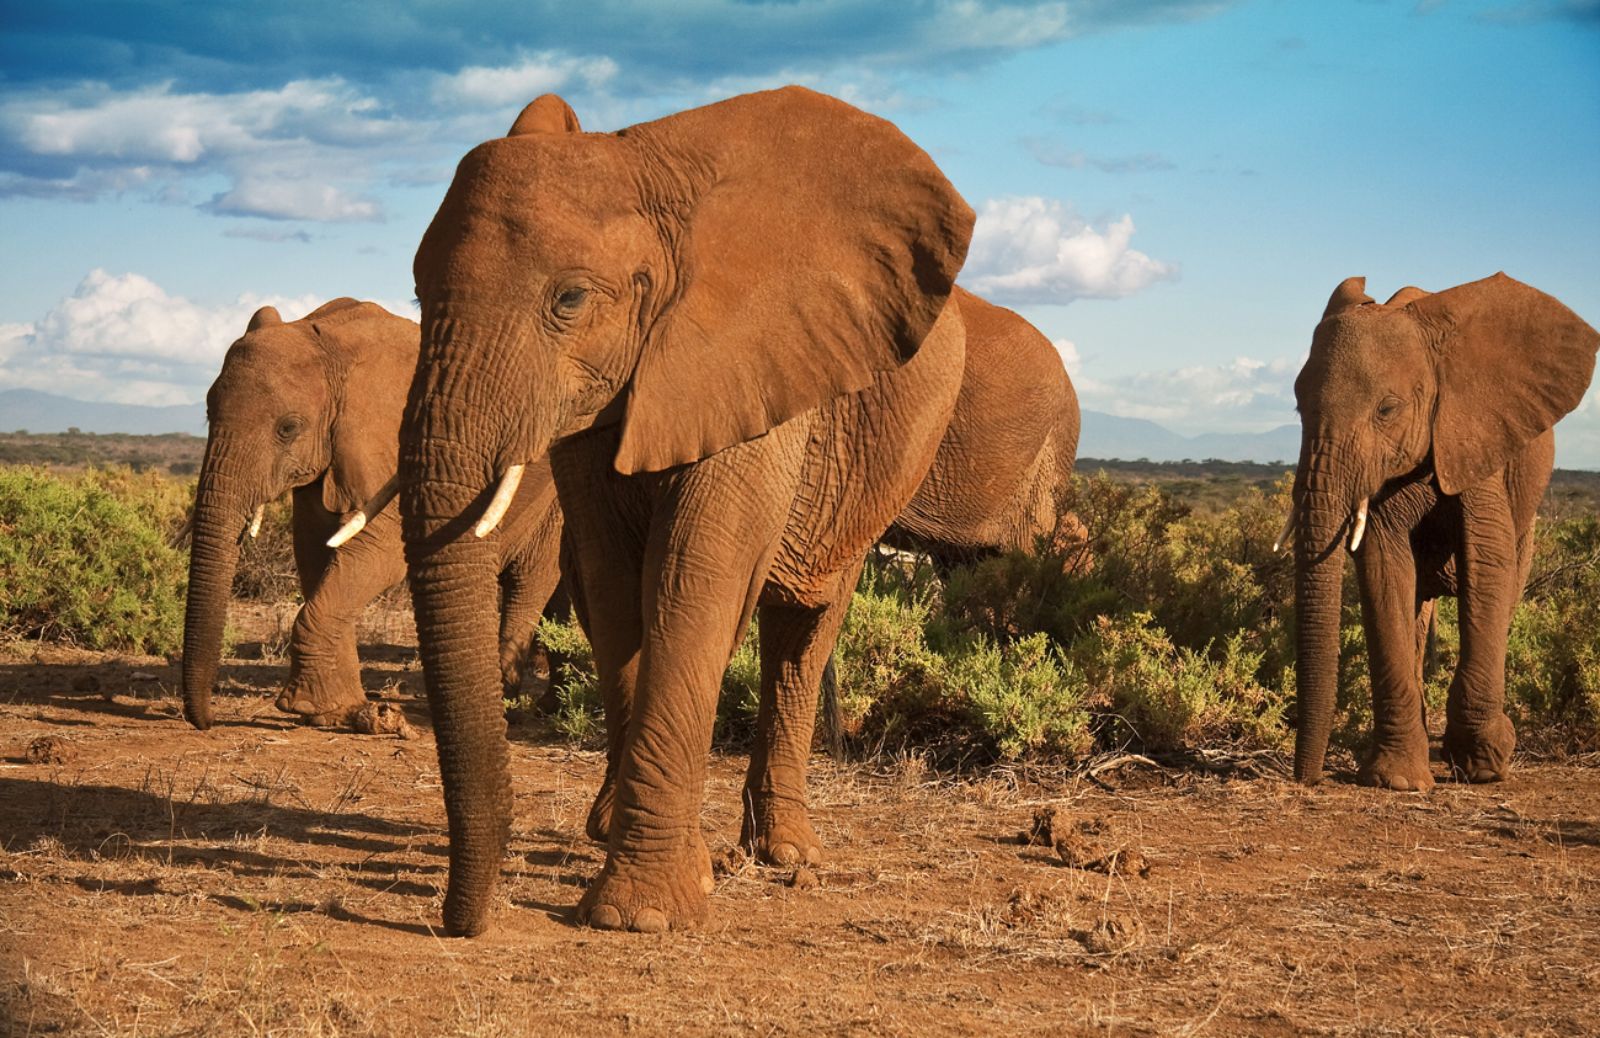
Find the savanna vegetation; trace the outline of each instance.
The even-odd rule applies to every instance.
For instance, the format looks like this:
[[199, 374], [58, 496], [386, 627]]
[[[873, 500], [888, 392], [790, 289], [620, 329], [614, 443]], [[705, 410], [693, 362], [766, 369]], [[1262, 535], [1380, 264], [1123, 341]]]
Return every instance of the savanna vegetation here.
[[[1159, 481], [1137, 462], [1135, 472], [1106, 468], [1076, 479], [1074, 506], [1088, 532], [1088, 543], [1072, 553], [989, 557], [941, 574], [917, 557], [883, 551], [868, 562], [836, 652], [837, 696], [825, 696], [821, 729], [853, 756], [921, 753], [948, 768], [1003, 761], [1068, 762], [1099, 752], [1124, 750], [1176, 759], [1282, 751], [1292, 740], [1294, 701], [1292, 563], [1271, 548], [1287, 509], [1288, 477], [1239, 466], [1172, 466]], [[194, 484], [147, 467], [0, 468], [0, 632], [13, 639], [62, 641], [96, 649], [171, 655], [181, 642], [186, 557], [171, 541], [181, 527]], [[1533, 575], [1514, 619], [1508, 663], [1508, 706], [1526, 748], [1552, 754], [1600, 749], [1600, 522], [1582, 472], [1559, 476], [1546, 503]], [[565, 659], [554, 676], [562, 706], [552, 717], [537, 719], [513, 701], [517, 716], [559, 738], [593, 746], [600, 740], [599, 700], [582, 635], [574, 622], [545, 622], [543, 639]], [[256, 542], [247, 543], [235, 583], [236, 596], [268, 603], [291, 602], [297, 593], [285, 502], [278, 502]], [[1347, 573], [1337, 744], [1355, 752], [1371, 726], [1354, 571]], [[737, 747], [753, 733], [760, 665], [753, 629], [726, 672], [716, 738]], [[1426, 685], [1430, 711], [1441, 711], [1455, 660], [1455, 602], [1443, 601]], [[387, 596], [380, 607], [404, 608], [404, 592]]]

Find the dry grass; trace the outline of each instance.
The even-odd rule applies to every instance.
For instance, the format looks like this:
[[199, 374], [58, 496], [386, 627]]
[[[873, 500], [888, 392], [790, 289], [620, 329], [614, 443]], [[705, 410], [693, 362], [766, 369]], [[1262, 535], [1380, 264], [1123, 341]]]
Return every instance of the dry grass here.
[[[0, 658], [0, 1034], [507, 1035], [547, 1031], [876, 1034], [1572, 1034], [1600, 1032], [1600, 828], [1594, 820], [1600, 773], [1589, 767], [1527, 763], [1504, 787], [1440, 786], [1430, 797], [1383, 794], [1336, 782], [1308, 791], [1277, 778], [1278, 761], [1257, 755], [1180, 763], [1108, 756], [1070, 775], [1017, 766], [954, 781], [914, 753], [868, 766], [814, 761], [812, 811], [830, 855], [813, 890], [790, 887], [790, 874], [738, 860], [720, 877], [707, 929], [655, 938], [574, 929], [568, 914], [603, 857], [580, 833], [602, 762], [597, 754], [513, 736], [516, 816], [493, 932], [470, 942], [436, 936], [447, 866], [439, 779], [412, 657], [398, 637], [368, 659], [368, 687], [406, 709], [422, 737], [404, 742], [295, 728], [270, 707], [281, 661], [234, 660], [215, 730], [196, 734], [180, 721], [165, 663], [24, 646]], [[1072, 869], [1052, 850], [1016, 839], [1043, 805], [1067, 820], [1102, 819], [1116, 843], [1138, 848], [1152, 864], [1148, 877]], [[715, 758], [703, 818], [713, 854], [725, 857], [737, 835], [742, 759]], [[27, 764], [23, 748], [43, 734], [67, 739], [75, 751], [60, 764]]]

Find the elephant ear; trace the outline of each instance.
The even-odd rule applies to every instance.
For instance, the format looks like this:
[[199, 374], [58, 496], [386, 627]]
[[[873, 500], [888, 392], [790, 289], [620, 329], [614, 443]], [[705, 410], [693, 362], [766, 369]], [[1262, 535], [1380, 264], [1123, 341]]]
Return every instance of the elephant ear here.
[[507, 136], [517, 136], [532, 134], [577, 133], [582, 131], [577, 115], [565, 100], [554, 94], [543, 94], [528, 104], [514, 122]]
[[331, 462], [323, 481], [323, 505], [338, 515], [366, 505], [397, 470], [399, 427], [419, 351], [420, 329], [415, 322], [394, 315], [375, 304], [341, 299], [345, 306], [324, 305], [306, 319], [329, 356], [334, 373], [336, 406], [331, 431]]
[[1416, 317], [1433, 349], [1438, 373], [1438, 397], [1433, 430], [1434, 464], [1442, 492], [1455, 495], [1503, 468], [1523, 445], [1550, 428], [1580, 403], [1592, 377], [1600, 334], [1555, 298], [1499, 273], [1491, 277], [1418, 299], [1405, 308]]
[[862, 390], [880, 372], [895, 368], [913, 356], [946, 303], [970, 241], [974, 214], [929, 157], [890, 123], [808, 89], [792, 87], [743, 96], [620, 132], [637, 146], [645, 182], [671, 197], [645, 200], [657, 212], [669, 212], [664, 236], [676, 250], [672, 285], [652, 286], [654, 315], [631, 385], [615, 467], [622, 474], [657, 470], [696, 460], [759, 435], [837, 396]]
[[1325, 320], [1355, 306], [1374, 303], [1376, 301], [1365, 293], [1365, 277], [1350, 277], [1341, 282], [1333, 292], [1326, 306], [1322, 319]]

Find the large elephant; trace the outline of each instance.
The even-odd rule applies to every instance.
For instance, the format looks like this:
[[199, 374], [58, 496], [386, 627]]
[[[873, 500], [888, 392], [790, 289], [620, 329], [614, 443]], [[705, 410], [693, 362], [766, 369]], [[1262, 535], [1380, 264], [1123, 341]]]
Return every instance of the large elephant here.
[[[928, 554], [940, 569], [1006, 550], [1034, 551], [1040, 544], [1070, 543], [1080, 532], [1075, 516], [1066, 508], [1081, 422], [1076, 395], [1057, 348], [1028, 321], [957, 286], [950, 301], [964, 328], [966, 352], [957, 401], [930, 468], [913, 497], [882, 538], [885, 543]], [[780, 866], [821, 861], [822, 847], [809, 821], [805, 795], [806, 754], [796, 745], [782, 768], [771, 767], [766, 742], [758, 742], [751, 757], [745, 792], [741, 843], [760, 860]], [[608, 839], [620, 739], [616, 719], [607, 717], [611, 738], [607, 775], [589, 813], [586, 830], [592, 840]], [[788, 817], [785, 826], [761, 825], [762, 814], [781, 802]], [[780, 702], [780, 707], [797, 711], [814, 710], [815, 704], [795, 695]], [[778, 722], [783, 728], [811, 732], [809, 720], [789, 715]]]
[[[291, 674], [277, 707], [320, 724], [340, 723], [364, 703], [354, 628], [362, 610], [377, 594], [406, 576], [393, 483], [401, 415], [419, 351], [419, 325], [372, 304], [341, 297], [297, 321], [284, 322], [273, 307], [262, 307], [251, 319], [245, 334], [231, 346], [207, 398], [209, 435], [190, 523], [192, 542], [182, 670], [186, 717], [201, 730], [212, 724], [211, 695], [220, 660], [221, 639], [241, 538], [257, 528], [264, 504], [293, 491], [293, 545], [304, 604], [295, 619], [290, 645]], [[547, 464], [523, 481], [494, 542], [503, 592], [501, 666], [507, 683], [518, 681], [543, 608], [555, 589], [561, 518]], [[373, 516], [361, 534], [335, 550], [326, 544], [345, 516], [364, 509]]]
[[[702, 920], [712, 875], [698, 820], [719, 680], [754, 610], [760, 608], [762, 680], [758, 749], [777, 789], [809, 753], [817, 682], [869, 545], [905, 507], [928, 470], [957, 398], [965, 346], [958, 313], [945, 307], [969, 240], [974, 215], [929, 158], [889, 123], [802, 88], [747, 95], [610, 134], [583, 134], [566, 103], [547, 95], [524, 109], [509, 134], [468, 153], [416, 253], [416, 287], [423, 306], [423, 348], [400, 436], [403, 530], [450, 829], [451, 865], [443, 922], [454, 935], [482, 932], [508, 832], [511, 802], [504, 725], [482, 614], [493, 602], [492, 564], [482, 543], [467, 534], [502, 476], [549, 451], [607, 708], [624, 721], [607, 860], [580, 903], [579, 918], [598, 928], [656, 931]], [[773, 843], [806, 821], [776, 798], [756, 803], [756, 823]]]
[[1510, 619], [1530, 567], [1533, 522], [1554, 462], [1552, 425], [1580, 402], [1590, 382], [1600, 336], [1556, 299], [1501, 274], [1435, 294], [1408, 287], [1380, 306], [1364, 293], [1364, 278], [1349, 278], [1333, 292], [1294, 387], [1303, 430], [1289, 528], [1296, 559], [1298, 725], [1294, 775], [1305, 784], [1320, 781], [1336, 696], [1343, 546], [1354, 553], [1369, 657], [1375, 732], [1358, 777], [1362, 783], [1404, 790], [1432, 787], [1422, 695], [1422, 656], [1434, 599], [1454, 594], [1460, 603], [1461, 659], [1449, 689], [1442, 756], [1455, 774], [1479, 783], [1506, 776], [1516, 736], [1503, 707], [1506, 646]]
[[958, 286], [953, 297], [965, 329], [967, 353], [955, 411], [940, 443], [934, 463], [913, 498], [883, 537], [891, 545], [929, 553], [941, 565], [1006, 550], [1034, 550], [1040, 540], [1073, 536], [1078, 524], [1066, 507], [1082, 420], [1077, 397], [1058, 350], [1043, 334], [1017, 313], [986, 301]]

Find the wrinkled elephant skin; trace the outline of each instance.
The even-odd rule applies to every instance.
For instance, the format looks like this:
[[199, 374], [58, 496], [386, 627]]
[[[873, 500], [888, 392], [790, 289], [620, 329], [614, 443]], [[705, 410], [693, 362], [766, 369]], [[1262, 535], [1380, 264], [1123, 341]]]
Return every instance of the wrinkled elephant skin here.
[[698, 817], [720, 677], [753, 611], [763, 628], [760, 723], [766, 754], [757, 785], [771, 792], [771, 830], [788, 842], [813, 840], [783, 799], [801, 793], [812, 714], [818, 679], [868, 546], [904, 509], [929, 469], [956, 400], [965, 352], [961, 315], [947, 305], [970, 236], [973, 213], [929, 159], [890, 124], [807, 89], [789, 88], [744, 96], [610, 134], [583, 133], [566, 103], [548, 95], [528, 106], [508, 135], [469, 152], [418, 250], [414, 274], [423, 309], [423, 349], [400, 437], [403, 529], [450, 827], [451, 865], [444, 924], [455, 935], [483, 932], [508, 831], [511, 808], [506, 743], [488, 633], [474, 619], [494, 602], [490, 566], [470, 531], [508, 472], [548, 453], [566, 521], [575, 602], [587, 621], [606, 708], [617, 718], [615, 791], [605, 864], [580, 903], [579, 918], [598, 928], [650, 931], [694, 925], [705, 918], [711, 871]]

